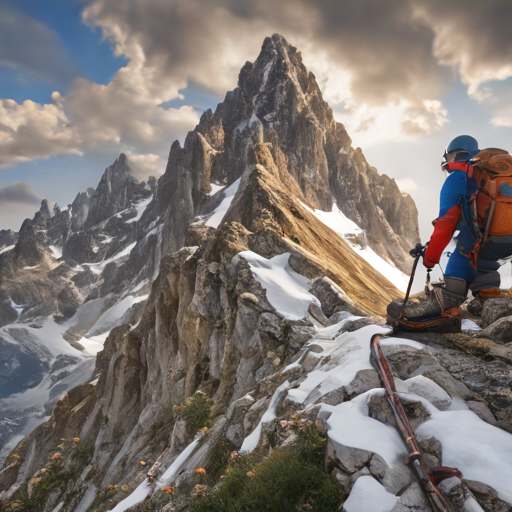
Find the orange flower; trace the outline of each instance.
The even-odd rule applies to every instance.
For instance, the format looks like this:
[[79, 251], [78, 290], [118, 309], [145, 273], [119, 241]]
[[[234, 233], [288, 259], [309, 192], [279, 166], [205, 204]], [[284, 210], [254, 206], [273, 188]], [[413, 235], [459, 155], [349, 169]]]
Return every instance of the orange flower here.
[[50, 457], [51, 462], [52, 461], [56, 461], [61, 459], [62, 457], [62, 455], [61, 454], [57, 452], [58, 453], [56, 453]]
[[80, 442], [80, 438], [76, 437], [74, 439], [73, 437], [73, 441], [75, 444], [79, 444]]
[[146, 466], [148, 464], [144, 461], [140, 461], [140, 465], [142, 466]]
[[247, 471], [247, 476], [252, 478], [253, 476], [254, 478], [255, 474], [253, 471], [249, 471], [248, 473]]
[[127, 485], [123, 485], [121, 489], [122, 489], [123, 492], [128, 492], [129, 488], [129, 486]]
[[237, 458], [239, 455], [240, 454], [236, 451], [233, 451], [230, 456], [233, 459]]
[[199, 468], [195, 470], [195, 473], [201, 475], [201, 476], [205, 476], [206, 474], [206, 470], [203, 468]]
[[163, 492], [166, 494], [173, 494], [175, 491], [175, 487], [171, 486], [167, 486], [163, 488], [162, 491]]
[[206, 491], [206, 487], [207, 486], [198, 484], [198, 485], [195, 486], [196, 495], [199, 496], [204, 495]]

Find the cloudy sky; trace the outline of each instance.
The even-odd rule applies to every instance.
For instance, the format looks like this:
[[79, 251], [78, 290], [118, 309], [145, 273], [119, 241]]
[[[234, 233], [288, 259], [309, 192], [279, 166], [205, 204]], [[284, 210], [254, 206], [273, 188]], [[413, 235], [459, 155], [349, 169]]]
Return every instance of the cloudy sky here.
[[412, 194], [420, 211], [420, 224], [424, 239], [430, 234], [429, 221], [437, 215], [438, 193], [444, 178], [439, 165], [444, 146], [455, 136], [465, 132], [478, 138], [481, 147], [496, 146], [512, 150], [512, 2], [506, 0], [287, 0], [47, 0], [0, 0], [0, 227], [18, 229], [23, 218], [30, 216], [43, 196], [65, 205], [72, 201], [77, 192], [96, 185], [102, 173], [121, 151], [126, 152], [139, 175], [162, 173], [171, 143], [193, 128], [202, 112], [221, 101], [226, 91], [234, 88], [241, 65], [256, 58], [264, 38], [278, 31], [302, 51], [306, 65], [315, 73], [328, 103], [372, 165], [397, 180], [403, 190]]

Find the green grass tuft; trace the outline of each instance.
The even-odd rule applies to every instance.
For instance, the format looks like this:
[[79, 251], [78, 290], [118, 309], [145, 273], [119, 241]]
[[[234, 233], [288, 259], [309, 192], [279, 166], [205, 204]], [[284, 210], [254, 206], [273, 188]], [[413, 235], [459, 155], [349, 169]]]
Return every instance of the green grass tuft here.
[[267, 458], [263, 459], [261, 455], [241, 455], [231, 460], [224, 478], [216, 488], [207, 488], [207, 492], [194, 498], [192, 508], [193, 512], [296, 512], [300, 511], [321, 512], [336, 512], [341, 502], [341, 495], [331, 476], [325, 470], [324, 464], [325, 450], [325, 440], [313, 425], [304, 425], [298, 432], [298, 439], [295, 445], [277, 449]]

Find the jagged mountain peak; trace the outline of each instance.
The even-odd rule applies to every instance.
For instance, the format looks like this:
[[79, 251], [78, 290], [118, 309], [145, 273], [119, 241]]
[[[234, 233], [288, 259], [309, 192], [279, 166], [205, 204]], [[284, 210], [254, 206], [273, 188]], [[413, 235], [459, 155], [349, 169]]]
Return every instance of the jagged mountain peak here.
[[228, 93], [214, 112], [208, 110], [204, 112], [197, 127], [187, 135], [183, 149], [177, 141], [172, 145], [166, 171], [160, 179], [156, 201], [142, 218], [140, 236], [159, 218], [179, 219], [172, 228], [163, 230], [163, 253], [175, 251], [184, 243], [188, 227], [198, 215], [202, 217], [210, 215], [222, 199], [223, 193], [212, 193], [220, 184], [229, 187], [253, 169], [257, 161], [254, 147], [266, 143], [278, 171], [279, 179], [297, 200], [316, 210], [331, 212], [335, 207], [367, 233], [366, 240], [373, 250], [406, 272], [411, 268], [408, 251], [419, 239], [416, 208], [411, 199], [402, 195], [396, 183], [370, 166], [359, 149], [352, 149], [350, 138], [342, 124], [335, 121], [331, 108], [324, 100], [314, 75], [308, 71], [299, 52], [279, 34], [265, 39], [257, 59], [244, 65], [239, 76], [238, 87]]
[[134, 190], [139, 188], [139, 182], [132, 173], [125, 154], [122, 152], [112, 165], [106, 168], [95, 191], [91, 195], [87, 194], [88, 197], [83, 197], [79, 200], [85, 204], [89, 199], [89, 207], [87, 216], [84, 223], [86, 227], [92, 226], [127, 208], [133, 200]]

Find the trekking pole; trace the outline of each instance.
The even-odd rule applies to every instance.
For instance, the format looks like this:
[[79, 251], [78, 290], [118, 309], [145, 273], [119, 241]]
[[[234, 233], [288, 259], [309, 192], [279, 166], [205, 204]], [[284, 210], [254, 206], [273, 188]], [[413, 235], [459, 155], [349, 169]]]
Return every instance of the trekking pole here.
[[381, 349], [380, 342], [385, 335], [376, 334], [371, 337], [371, 352], [381, 381], [384, 386], [386, 398], [393, 414], [399, 432], [408, 452], [406, 463], [416, 474], [420, 484], [435, 512], [455, 512], [438, 489], [438, 484], [443, 480], [453, 477], [462, 478], [461, 472], [455, 468], [443, 466], [431, 468], [425, 459], [396, 389], [392, 372], [388, 362]]
[[413, 265], [408, 286], [406, 293], [400, 313], [397, 320], [401, 320], [406, 305], [409, 299], [410, 293], [414, 280], [415, 274], [419, 259], [420, 259], [422, 251], [424, 247], [421, 243], [418, 243], [414, 249], [410, 251], [410, 255], [414, 255], [415, 259]]

